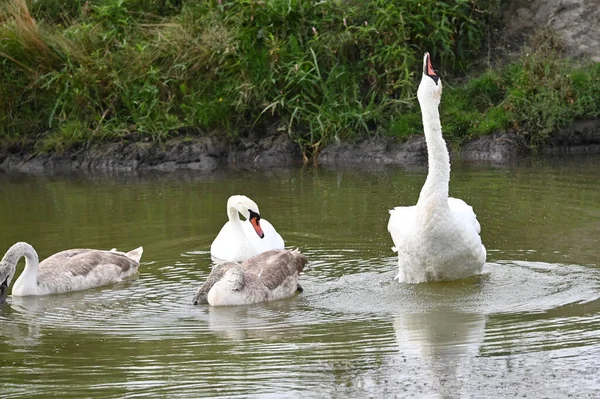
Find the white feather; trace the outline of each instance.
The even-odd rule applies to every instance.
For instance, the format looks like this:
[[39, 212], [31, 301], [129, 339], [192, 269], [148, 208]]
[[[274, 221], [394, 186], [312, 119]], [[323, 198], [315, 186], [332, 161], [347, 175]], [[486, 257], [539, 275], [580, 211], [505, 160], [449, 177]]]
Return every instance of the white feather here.
[[388, 228], [398, 254], [399, 273], [396, 278], [401, 282], [414, 283], [432, 281], [454, 280], [480, 273], [486, 258], [486, 251], [481, 242], [480, 234], [480, 225], [472, 208], [462, 200], [448, 197], [450, 174], [449, 155], [442, 135], [438, 109], [442, 88], [440, 79], [436, 81], [426, 74], [429, 60], [426, 53], [424, 60], [424, 72], [418, 92], [418, 97], [422, 112], [424, 129], [427, 144], [429, 165], [428, 175], [416, 205], [405, 207], [397, 207], [391, 210]]
[[[259, 215], [258, 205], [246, 196], [235, 195], [230, 197], [227, 203], [227, 211], [229, 219], [221, 229], [217, 236], [211, 245], [211, 255], [213, 259], [221, 261], [229, 261], [242, 262], [258, 254], [271, 250], [284, 248], [284, 241], [272, 225], [266, 219], [260, 218], [260, 226], [264, 234], [264, 238], [260, 238], [249, 220], [249, 209]], [[239, 217], [240, 212], [247, 220], [241, 221]]]

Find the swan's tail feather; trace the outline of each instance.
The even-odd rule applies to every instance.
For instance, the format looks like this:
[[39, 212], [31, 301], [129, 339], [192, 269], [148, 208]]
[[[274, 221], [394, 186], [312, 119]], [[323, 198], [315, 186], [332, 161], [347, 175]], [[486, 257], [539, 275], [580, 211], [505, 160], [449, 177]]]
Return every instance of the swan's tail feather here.
[[141, 246], [139, 247], [126, 253], [125, 256], [139, 263], [141, 259], [143, 252], [143, 247]]

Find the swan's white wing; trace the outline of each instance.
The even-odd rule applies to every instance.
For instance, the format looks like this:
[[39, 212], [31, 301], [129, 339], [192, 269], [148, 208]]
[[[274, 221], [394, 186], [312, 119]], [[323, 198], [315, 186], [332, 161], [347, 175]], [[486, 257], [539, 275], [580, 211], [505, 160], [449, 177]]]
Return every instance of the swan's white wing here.
[[484, 263], [487, 255], [487, 251], [481, 241], [480, 232], [481, 230], [480, 225], [472, 208], [462, 200], [450, 197], [448, 200], [449, 207], [456, 221], [462, 226], [464, 244], [465, 248], [470, 248], [474, 257], [482, 264]]
[[223, 226], [216, 237], [213, 241], [210, 248], [211, 256], [215, 259], [223, 261], [233, 261], [235, 262], [244, 260], [244, 256], [251, 256], [251, 254], [244, 254], [243, 245], [248, 246], [241, 242], [233, 230], [231, 222], [227, 221]]
[[441, 209], [423, 220], [423, 215], [419, 213], [422, 209], [415, 206], [409, 207], [397, 207], [390, 211], [390, 218], [388, 227], [398, 253], [399, 270], [398, 279], [403, 282], [417, 282], [446, 280], [463, 277], [477, 273], [480, 269], [485, 260], [486, 252], [478, 233], [480, 227], [472, 208], [463, 201], [452, 197], [448, 201], [450, 213]]
[[141, 247], [139, 247], [124, 254], [127, 257], [139, 263], [143, 254], [143, 247], [139, 246]]
[[460, 199], [449, 197], [448, 202], [449, 207], [454, 216], [462, 222], [474, 228], [477, 234], [479, 234], [481, 230], [480, 225], [477, 219], [472, 207]]
[[265, 219], [261, 219], [260, 224], [265, 236], [261, 239], [257, 234], [250, 222], [246, 220], [242, 223], [243, 231], [251, 245], [255, 250], [257, 254], [267, 251], [277, 249], [284, 249], [284, 242], [281, 236], [277, 232], [271, 223]]
[[261, 219], [261, 225], [265, 234], [264, 238], [269, 240], [269, 250], [274, 249], [284, 249], [284, 241], [280, 234], [276, 230], [272, 224], [265, 219]]
[[389, 231], [395, 246], [393, 249], [395, 253], [411, 235], [414, 234], [414, 221], [416, 213], [416, 206], [410, 206], [408, 207], [396, 207], [390, 211], [390, 218], [388, 224], [388, 231]]
[[242, 228], [242, 233], [245, 239], [241, 239], [233, 230], [232, 224], [228, 221], [222, 228], [217, 236], [211, 245], [211, 256], [216, 259], [224, 261], [229, 261], [242, 262], [255, 255], [269, 250], [278, 249], [284, 249], [284, 242], [282, 238], [276, 231], [274, 227], [265, 219], [261, 219], [260, 223], [264, 234], [264, 238], [260, 238], [248, 220], [241, 222]]

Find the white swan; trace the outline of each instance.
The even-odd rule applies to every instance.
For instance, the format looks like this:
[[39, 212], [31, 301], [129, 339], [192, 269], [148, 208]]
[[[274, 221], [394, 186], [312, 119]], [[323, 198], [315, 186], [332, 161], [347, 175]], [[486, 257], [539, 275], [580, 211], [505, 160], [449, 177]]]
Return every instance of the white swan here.
[[418, 99], [420, 104], [428, 155], [428, 174], [416, 205], [408, 207], [397, 207], [390, 211], [388, 230], [392, 237], [398, 256], [399, 272], [396, 278], [401, 282], [413, 283], [459, 279], [480, 273], [486, 258], [486, 249], [482, 244], [480, 236], [480, 226], [471, 207], [462, 200], [448, 197], [450, 174], [449, 154], [442, 134], [438, 108], [442, 91], [442, 83], [432, 67], [429, 54], [425, 53], [422, 78], [418, 90]]
[[[255, 202], [245, 196], [239, 195], [232, 195], [227, 202], [227, 212], [229, 220], [222, 228], [217, 236], [211, 245], [211, 255], [215, 260], [225, 261], [242, 262], [255, 255], [270, 250], [284, 248], [284, 242], [282, 238], [271, 224], [266, 220], [261, 218], [258, 207]], [[239, 217], [240, 212], [246, 220], [242, 222]]]
[[273, 250], [265, 252], [250, 258], [243, 263], [229, 262], [220, 263], [213, 268], [206, 281], [198, 290], [193, 299], [193, 304], [208, 304], [212, 306], [229, 305], [242, 305], [268, 301], [272, 301], [290, 297], [297, 291], [303, 292], [298, 283], [299, 276], [307, 262], [306, 257], [296, 250]]
[[73, 249], [59, 252], [49, 257], [40, 263], [36, 252], [30, 244], [23, 242], [19, 242], [10, 247], [0, 262], [0, 295], [4, 295], [4, 298], [0, 297], [0, 303], [4, 300], [11, 281], [16, 271], [16, 266], [20, 258], [24, 256], [26, 260], [24, 270], [14, 284], [12, 291], [13, 296], [37, 296], [83, 290], [117, 282], [136, 273], [138, 269], [143, 250], [142, 246], [125, 254], [119, 252], [90, 249]]

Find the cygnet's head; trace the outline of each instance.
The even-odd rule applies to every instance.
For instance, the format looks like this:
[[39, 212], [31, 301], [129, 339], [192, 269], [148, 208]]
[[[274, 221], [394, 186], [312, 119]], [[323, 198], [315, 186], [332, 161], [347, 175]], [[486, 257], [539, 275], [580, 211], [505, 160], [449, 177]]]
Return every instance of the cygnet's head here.
[[419, 101], [422, 105], [425, 103], [433, 103], [437, 106], [439, 104], [442, 92], [442, 84], [441, 80], [433, 68], [431, 61], [430, 53], [425, 53], [423, 63], [423, 75], [418, 89], [417, 96]]
[[[6, 275], [5, 277], [0, 277], [0, 280], [4, 280], [0, 282], [0, 304], [4, 303], [5, 302], [8, 295], [8, 287], [10, 283], [10, 279], [9, 281], [10, 276]], [[1, 264], [0, 267], [2, 266]]]
[[[20, 258], [24, 255], [31, 257], [37, 261], [37, 254], [31, 245], [24, 242], [17, 242], [9, 248], [9, 249], [0, 261], [0, 305], [5, 301], [8, 294], [8, 288], [16, 272], [16, 265]], [[25, 261], [29, 263], [29, 258]]]
[[4, 258], [0, 262], [0, 304], [4, 303], [8, 294], [8, 288], [14, 273], [14, 269], [10, 265], [6, 263]]
[[260, 238], [264, 238], [264, 233], [260, 225], [260, 220], [261, 218], [259, 209], [256, 203], [249, 198], [245, 196], [241, 195], [234, 195], [229, 198], [228, 203], [228, 209], [234, 207], [245, 218], [250, 222], [257, 234]]

